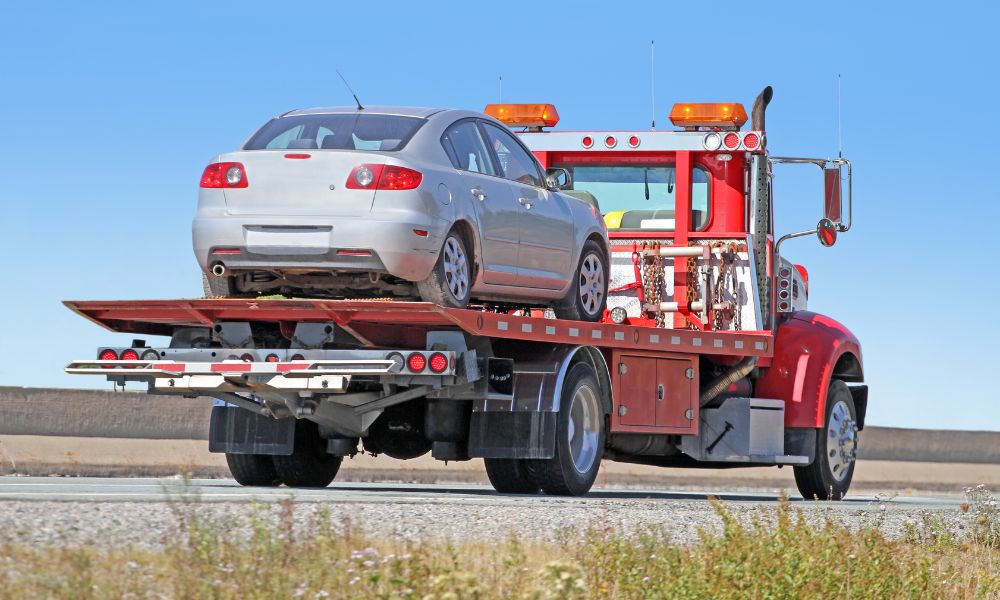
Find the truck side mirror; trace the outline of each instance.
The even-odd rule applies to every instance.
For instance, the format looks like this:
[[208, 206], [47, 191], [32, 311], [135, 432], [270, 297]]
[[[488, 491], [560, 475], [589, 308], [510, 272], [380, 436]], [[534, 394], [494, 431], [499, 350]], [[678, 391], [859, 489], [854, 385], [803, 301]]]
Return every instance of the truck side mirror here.
[[820, 242], [823, 246], [830, 247], [834, 245], [837, 239], [838, 230], [836, 225], [830, 218], [822, 218], [817, 225], [817, 234]]
[[572, 186], [572, 177], [568, 170], [564, 168], [551, 168], [546, 171], [546, 186], [552, 190], [558, 190], [568, 188]]
[[839, 165], [831, 168], [824, 168], [825, 189], [824, 200], [824, 218], [836, 224], [842, 223], [841, 169]]

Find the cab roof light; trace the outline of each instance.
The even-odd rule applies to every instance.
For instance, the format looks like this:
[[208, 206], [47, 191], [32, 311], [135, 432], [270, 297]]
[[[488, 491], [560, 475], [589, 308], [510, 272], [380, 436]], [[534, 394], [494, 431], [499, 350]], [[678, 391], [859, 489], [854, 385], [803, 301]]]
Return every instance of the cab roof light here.
[[484, 110], [486, 114], [512, 127], [553, 127], [559, 122], [559, 116], [555, 106], [551, 104], [488, 104]]
[[741, 103], [679, 103], [674, 105], [668, 117], [675, 126], [688, 128], [707, 127], [715, 127], [729, 129], [738, 129], [744, 125], [748, 119], [745, 109]]

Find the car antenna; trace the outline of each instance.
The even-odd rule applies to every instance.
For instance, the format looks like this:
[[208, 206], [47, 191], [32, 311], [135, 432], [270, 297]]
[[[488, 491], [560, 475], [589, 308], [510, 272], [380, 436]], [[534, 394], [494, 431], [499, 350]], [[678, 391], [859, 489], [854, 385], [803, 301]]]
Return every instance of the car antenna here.
[[503, 73], [499, 74], [499, 96], [498, 103], [502, 104], [503, 100], [502, 91], [502, 74]]
[[337, 68], [336, 72], [341, 79], [355, 100], [359, 111], [364, 110], [364, 108], [360, 102], [357, 96], [341, 72]]
[[655, 130], [655, 62], [655, 40], [651, 40], [651, 129]]
[[838, 102], [837, 106], [838, 114], [838, 158], [842, 158], [842, 112], [841, 89], [841, 74], [838, 73], [837, 77], [838, 89]]

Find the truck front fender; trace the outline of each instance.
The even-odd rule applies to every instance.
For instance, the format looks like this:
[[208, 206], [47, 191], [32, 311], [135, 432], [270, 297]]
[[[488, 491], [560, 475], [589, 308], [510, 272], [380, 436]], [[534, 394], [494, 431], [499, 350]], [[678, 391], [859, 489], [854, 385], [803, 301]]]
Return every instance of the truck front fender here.
[[[771, 366], [762, 370], [762, 375], [756, 380], [755, 397], [785, 400], [785, 426], [791, 428], [815, 428], [824, 426], [827, 390], [833, 377], [848, 382], [863, 382], [863, 369], [861, 349], [857, 338], [844, 326], [830, 317], [805, 311], [794, 312], [791, 317], [779, 326], [774, 345], [775, 351]], [[859, 417], [866, 407], [858, 406]]]

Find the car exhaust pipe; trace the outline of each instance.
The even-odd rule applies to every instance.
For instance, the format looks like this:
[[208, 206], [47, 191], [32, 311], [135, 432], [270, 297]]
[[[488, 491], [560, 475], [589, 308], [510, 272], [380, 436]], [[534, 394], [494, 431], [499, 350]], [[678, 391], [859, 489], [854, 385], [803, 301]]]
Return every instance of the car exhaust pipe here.
[[773, 96], [773, 87], [767, 86], [757, 96], [753, 104], [751, 114], [751, 125], [753, 130], [760, 131], [765, 131], [765, 115], [766, 109]]
[[218, 277], [223, 277], [226, 272], [226, 268], [224, 264], [220, 262], [213, 265], [211, 270], [213, 274]]

